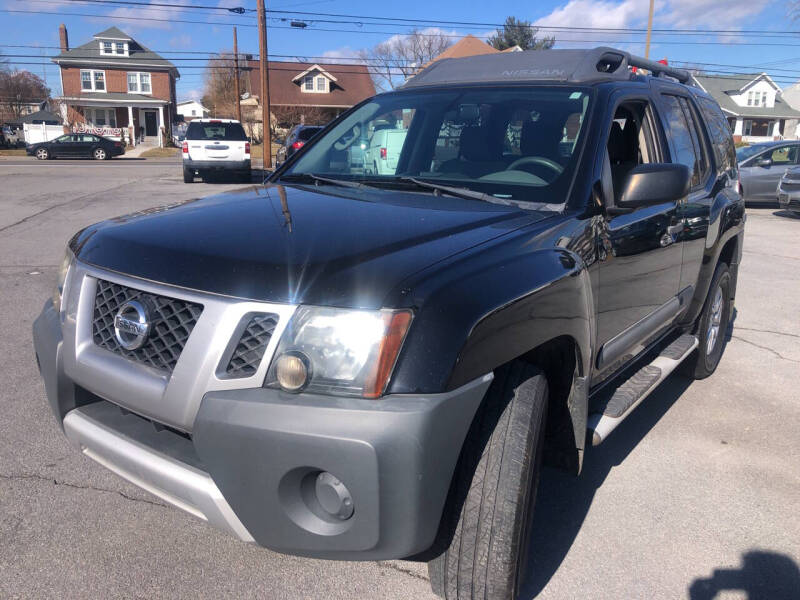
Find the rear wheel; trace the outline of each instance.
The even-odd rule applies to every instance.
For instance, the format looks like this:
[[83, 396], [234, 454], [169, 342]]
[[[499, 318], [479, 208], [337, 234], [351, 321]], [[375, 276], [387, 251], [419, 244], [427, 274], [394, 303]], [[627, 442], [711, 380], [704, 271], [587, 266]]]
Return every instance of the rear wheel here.
[[37, 159], [42, 160], [46, 160], [50, 158], [50, 155], [49, 151], [45, 148], [38, 148], [35, 153]]
[[193, 183], [194, 181], [194, 173], [190, 169], [184, 168], [183, 171], [183, 179], [184, 183]]
[[93, 158], [96, 160], [105, 160], [108, 156], [106, 152], [103, 148], [96, 148], [93, 152]]
[[433, 591], [448, 600], [485, 599], [514, 599], [519, 596], [526, 569], [529, 532], [538, 483], [547, 408], [548, 388], [546, 378], [539, 369], [529, 364], [517, 361], [497, 369], [493, 382], [472, 425], [460, 457], [434, 549], [442, 552], [428, 564]]
[[683, 373], [696, 379], [703, 379], [709, 376], [716, 370], [725, 349], [727, 329], [730, 320], [731, 306], [731, 278], [728, 265], [722, 262], [717, 265], [709, 290], [705, 305], [698, 322], [696, 334], [699, 341], [699, 346], [691, 356], [687, 358], [681, 366]]

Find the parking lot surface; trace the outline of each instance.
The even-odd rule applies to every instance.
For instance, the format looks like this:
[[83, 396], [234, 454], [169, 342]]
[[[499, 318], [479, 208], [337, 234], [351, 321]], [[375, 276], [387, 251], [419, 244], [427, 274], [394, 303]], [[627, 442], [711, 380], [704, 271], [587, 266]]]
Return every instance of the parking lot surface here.
[[[543, 472], [533, 530], [534, 540], [526, 596], [550, 599], [577, 598], [752, 598], [800, 598], [800, 393], [798, 385], [800, 370], [800, 218], [773, 208], [749, 209], [736, 304], [736, 317], [727, 349], [715, 376], [697, 383], [673, 374], [601, 447], [587, 450], [583, 474], [577, 479], [548, 468]], [[425, 565], [406, 561], [343, 563], [286, 556], [235, 541], [114, 476], [70, 447], [50, 414], [34, 359], [30, 327], [51, 291], [67, 239], [79, 228], [104, 218], [247, 186], [231, 184], [182, 184], [179, 161], [104, 162], [55, 161], [42, 164], [30, 159], [0, 159], [0, 418], [0, 598], [171, 597], [358, 598], [431, 598]]]

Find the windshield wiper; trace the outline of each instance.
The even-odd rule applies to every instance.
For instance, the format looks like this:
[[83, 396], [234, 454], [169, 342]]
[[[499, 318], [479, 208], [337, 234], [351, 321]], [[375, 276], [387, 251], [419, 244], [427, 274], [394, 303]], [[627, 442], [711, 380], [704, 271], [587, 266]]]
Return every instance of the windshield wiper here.
[[436, 192], [442, 193], [457, 197], [468, 199], [474, 199], [499, 205], [512, 206], [528, 210], [541, 210], [558, 211], [562, 209], [562, 205], [556, 204], [529, 202], [519, 201], [506, 198], [501, 198], [485, 193], [461, 187], [453, 187], [435, 183], [411, 177], [399, 177], [399, 181], [410, 182], [420, 187], [430, 189]]
[[306, 179], [310, 179], [317, 183], [325, 183], [345, 187], [360, 189], [369, 188], [370, 186], [358, 182], [331, 178], [315, 175], [311, 173], [303, 173], [301, 174], [292, 174], [281, 178], [291, 182], [291, 178]]

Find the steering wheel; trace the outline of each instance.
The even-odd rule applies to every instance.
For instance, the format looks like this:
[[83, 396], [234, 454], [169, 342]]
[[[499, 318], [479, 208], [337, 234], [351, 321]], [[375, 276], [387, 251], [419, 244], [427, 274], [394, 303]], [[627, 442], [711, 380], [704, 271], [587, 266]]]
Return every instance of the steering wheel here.
[[519, 170], [519, 167], [526, 164], [538, 164], [552, 169], [556, 174], [556, 176], [560, 175], [564, 169], [560, 164], [548, 158], [539, 156], [526, 156], [515, 161], [508, 166], [506, 170]]
[[357, 124], [350, 130], [351, 136], [346, 138], [344, 136], [334, 143], [334, 148], [341, 151], [346, 149], [353, 145], [360, 137], [361, 126]]

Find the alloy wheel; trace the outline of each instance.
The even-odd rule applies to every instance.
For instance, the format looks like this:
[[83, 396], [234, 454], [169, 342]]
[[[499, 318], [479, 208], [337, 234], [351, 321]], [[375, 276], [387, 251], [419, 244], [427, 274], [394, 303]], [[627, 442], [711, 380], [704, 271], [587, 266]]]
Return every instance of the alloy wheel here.
[[718, 286], [715, 293], [711, 308], [706, 337], [706, 354], [710, 355], [715, 348], [719, 337], [723, 311], [723, 295], [721, 286]]
[[102, 149], [99, 148], [94, 151], [94, 158], [98, 160], [104, 160], [106, 157], [106, 152]]
[[36, 157], [40, 160], [46, 160], [48, 157], [48, 153], [46, 149], [42, 148], [41, 148], [36, 151]]

